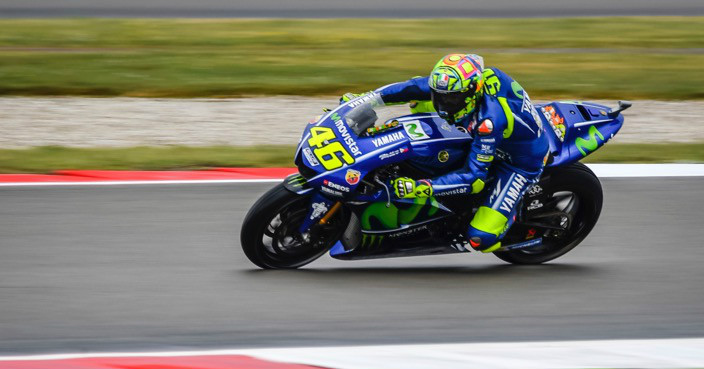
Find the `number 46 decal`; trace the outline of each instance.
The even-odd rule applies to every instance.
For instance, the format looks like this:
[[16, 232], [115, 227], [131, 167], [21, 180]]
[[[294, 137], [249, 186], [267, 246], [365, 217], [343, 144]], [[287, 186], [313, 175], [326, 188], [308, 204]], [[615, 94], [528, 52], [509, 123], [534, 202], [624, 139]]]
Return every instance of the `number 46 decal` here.
[[406, 132], [411, 140], [420, 140], [430, 138], [424, 131], [420, 122], [421, 121], [415, 121], [403, 122], [403, 126]]
[[336, 136], [332, 129], [325, 127], [313, 127], [310, 131], [312, 137], [308, 140], [308, 145], [317, 147], [312, 151], [327, 171], [339, 168], [344, 165], [340, 159], [341, 158], [348, 164], [352, 164], [356, 161], [354, 159], [340, 142], [335, 141], [331, 142], [331, 141], [336, 139]]

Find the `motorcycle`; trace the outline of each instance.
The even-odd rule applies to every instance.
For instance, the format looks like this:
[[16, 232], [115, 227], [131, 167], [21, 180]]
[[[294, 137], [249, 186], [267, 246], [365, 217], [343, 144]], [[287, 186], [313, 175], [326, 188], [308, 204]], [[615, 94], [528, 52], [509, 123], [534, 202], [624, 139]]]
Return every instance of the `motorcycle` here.
[[[244, 219], [241, 231], [241, 246], [248, 259], [259, 267], [268, 269], [297, 268], [310, 263], [329, 251], [331, 257], [342, 260], [353, 260], [471, 252], [465, 233], [469, 223], [493, 181], [490, 171], [484, 191], [474, 195], [461, 191], [426, 198], [400, 199], [393, 197], [389, 182], [395, 177], [430, 178], [459, 168], [464, 164], [473, 139], [462, 126], [451, 125], [433, 113], [398, 114], [397, 108], [386, 106], [378, 94], [371, 93], [340, 105], [306, 126], [295, 154], [295, 163], [299, 170], [263, 195], [252, 207]], [[621, 100], [617, 109], [589, 102], [562, 101], [535, 105], [534, 116], [539, 117], [542, 130], [549, 138], [550, 149], [544, 171], [538, 182], [528, 188], [520, 203], [515, 222], [502, 240], [502, 247], [493, 254], [506, 262], [517, 264], [540, 264], [562, 256], [582, 242], [597, 223], [601, 211], [603, 195], [601, 185], [595, 174], [579, 161], [605, 144], [619, 131], [624, 121], [621, 112], [632, 105]], [[496, 160], [511, 160], [498, 151]]]

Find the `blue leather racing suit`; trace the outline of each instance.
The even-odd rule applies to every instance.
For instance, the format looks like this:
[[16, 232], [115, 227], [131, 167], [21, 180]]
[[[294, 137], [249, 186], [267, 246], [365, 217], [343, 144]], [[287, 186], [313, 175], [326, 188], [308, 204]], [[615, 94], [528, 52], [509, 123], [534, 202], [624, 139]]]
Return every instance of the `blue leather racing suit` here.
[[[497, 68], [486, 68], [483, 73], [485, 83], [483, 95], [474, 114], [457, 123], [465, 127], [474, 138], [466, 164], [460, 169], [431, 179], [434, 194], [440, 194], [446, 191], [456, 191], [466, 193], [476, 193], [482, 189], [490, 170], [494, 180], [481, 206], [470, 223], [467, 236], [471, 246], [478, 250], [493, 251], [501, 246], [499, 241], [514, 222], [519, 202], [527, 188], [537, 181], [541, 174], [549, 147], [547, 138], [543, 131], [542, 122], [527, 93], [515, 80]], [[404, 103], [415, 100], [422, 101], [430, 100], [431, 94], [427, 77], [419, 77], [377, 89], [385, 103]]]

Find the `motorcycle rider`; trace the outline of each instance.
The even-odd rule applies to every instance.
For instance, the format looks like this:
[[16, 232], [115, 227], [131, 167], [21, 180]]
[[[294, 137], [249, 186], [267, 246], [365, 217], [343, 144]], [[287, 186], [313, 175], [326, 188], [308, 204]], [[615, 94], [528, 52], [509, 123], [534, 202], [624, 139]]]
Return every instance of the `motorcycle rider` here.
[[[486, 196], [470, 223], [467, 233], [467, 238], [472, 248], [484, 252], [493, 252], [501, 247], [501, 240], [515, 220], [518, 204], [527, 188], [538, 180], [545, 164], [549, 147], [547, 139], [543, 133], [541, 121], [526, 92], [519, 83], [497, 68], [484, 68], [482, 57], [474, 54], [449, 54], [441, 59], [434, 67], [428, 77], [416, 77], [404, 82], [394, 83], [375, 90], [386, 104], [411, 103], [412, 108], [416, 108], [430, 101], [437, 114], [449, 123], [464, 127], [474, 139], [465, 165], [460, 169], [432, 179], [415, 180], [405, 177], [396, 178], [391, 183], [398, 198], [428, 197], [450, 191], [466, 193], [478, 193], [483, 189], [489, 170], [495, 178], [491, 189], [486, 190]], [[341, 103], [365, 94], [347, 93], [341, 99]]]

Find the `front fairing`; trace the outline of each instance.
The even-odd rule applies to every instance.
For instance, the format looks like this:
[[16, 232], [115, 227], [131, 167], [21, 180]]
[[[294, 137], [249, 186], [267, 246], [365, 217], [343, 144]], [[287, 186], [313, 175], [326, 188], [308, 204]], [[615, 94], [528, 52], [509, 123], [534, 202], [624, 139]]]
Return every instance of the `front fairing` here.
[[[348, 198], [360, 184], [362, 179], [371, 171], [384, 165], [410, 160], [431, 173], [435, 170], [442, 170], [459, 159], [464, 160], [462, 153], [471, 141], [471, 137], [460, 129], [450, 125], [436, 115], [427, 113], [407, 115], [398, 117], [398, 109], [390, 112], [394, 114], [384, 116], [387, 108], [378, 94], [371, 94], [338, 106], [315, 122], [306, 126], [296, 153], [296, 165], [305, 167], [301, 171], [308, 180], [309, 185], [332, 197]], [[367, 135], [363, 134], [369, 127], [387, 126], [380, 132]]]
[[[374, 177], [366, 178], [367, 174], [383, 166], [405, 161], [427, 173], [446, 170], [448, 166], [456, 162], [463, 162], [466, 155], [462, 155], [471, 142], [471, 137], [464, 131], [447, 123], [436, 115], [426, 113], [400, 116], [398, 107], [385, 117], [385, 107], [379, 95], [372, 94], [341, 105], [326, 114], [317, 121], [306, 126], [296, 153], [296, 162], [303, 177], [297, 177], [296, 181], [304, 180], [306, 184], [297, 191], [312, 192], [315, 197], [316, 208], [329, 207], [336, 201], [344, 201], [370, 204], [391, 201], [391, 188], [373, 193], [357, 191], [363, 180], [374, 183]], [[303, 231], [319, 219], [319, 212], [311, 206], [308, 218], [301, 230]], [[385, 127], [382, 131], [363, 135], [367, 128]], [[330, 200], [321, 205], [320, 195]]]
[[303, 170], [310, 186], [333, 198], [349, 198], [355, 191], [366, 174], [384, 164], [405, 160], [411, 153], [410, 140], [401, 124], [373, 136], [359, 136], [366, 128], [373, 127], [377, 119], [376, 110], [383, 109], [384, 105], [380, 97], [374, 93], [339, 106], [305, 128], [296, 153], [296, 162], [299, 167], [304, 166]]

